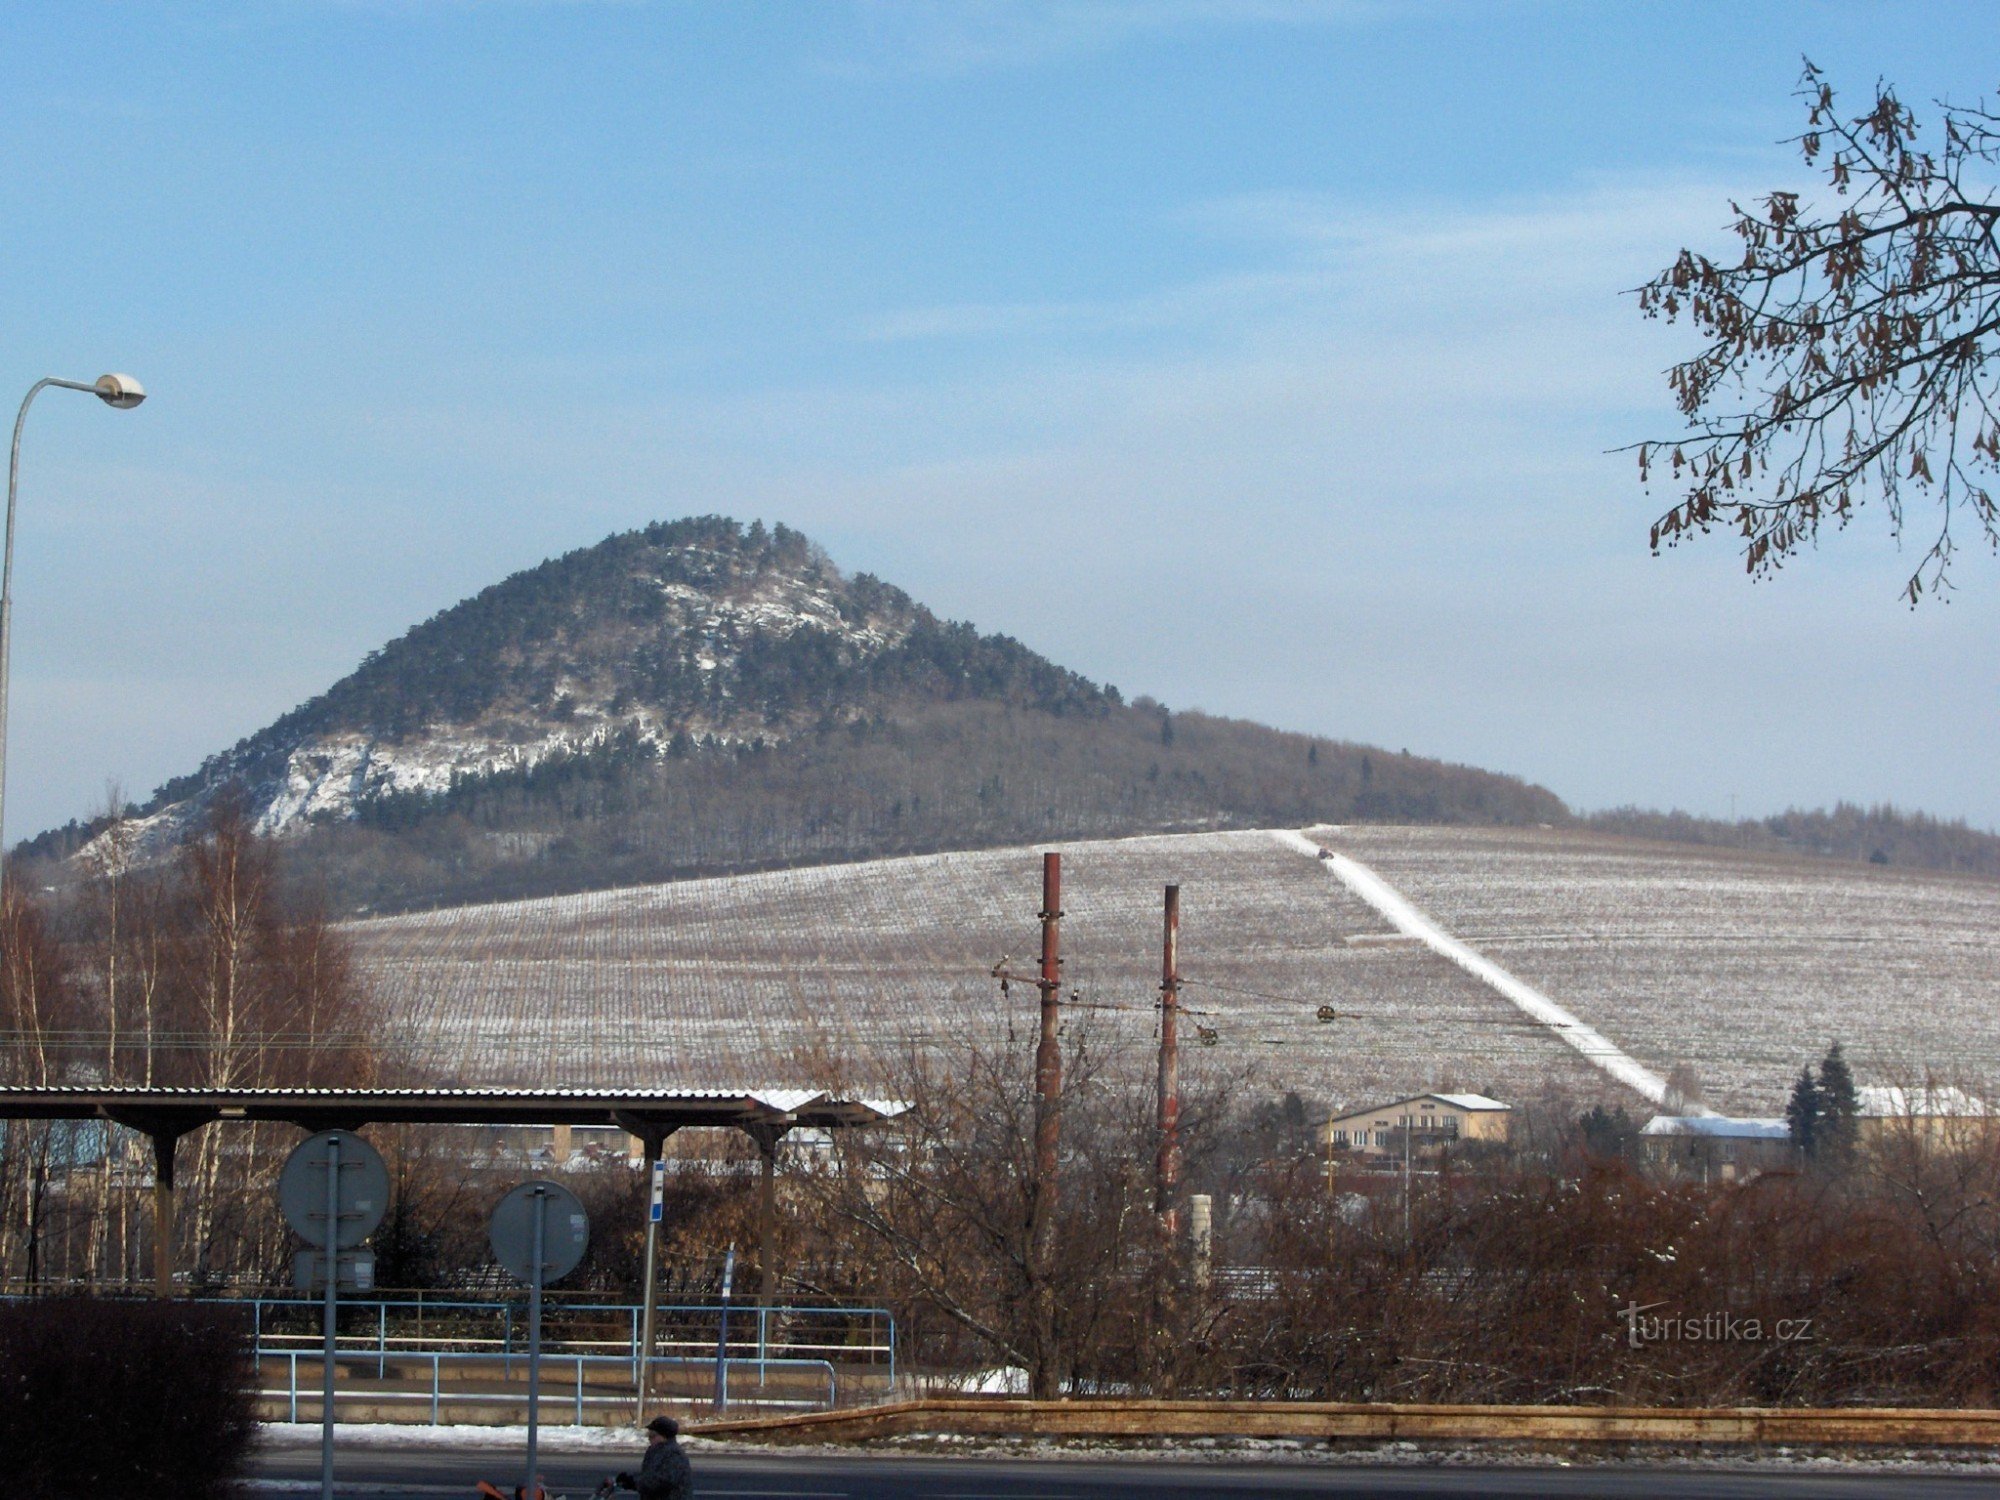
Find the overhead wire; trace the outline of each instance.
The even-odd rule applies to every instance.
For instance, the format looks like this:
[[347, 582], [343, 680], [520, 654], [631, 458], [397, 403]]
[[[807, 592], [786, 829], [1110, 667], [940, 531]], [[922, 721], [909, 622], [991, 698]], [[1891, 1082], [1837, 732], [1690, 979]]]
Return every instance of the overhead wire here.
[[[1322, 1001], [1300, 996], [1279, 994], [1220, 983], [1216, 981], [1184, 977], [1179, 981], [1182, 986], [1194, 986], [1264, 1000], [1270, 1003], [1329, 1009]], [[1540, 1023], [1521, 1017], [1488, 1017], [1469, 1016], [1451, 1018], [1451, 1026], [1487, 1026], [1503, 1030], [1517, 1030], [1527, 1035], [1562, 1029], [1568, 1023]], [[1322, 1020], [1415, 1021], [1427, 1019], [1423, 1017], [1397, 1015], [1385, 1012], [1339, 1011]]]

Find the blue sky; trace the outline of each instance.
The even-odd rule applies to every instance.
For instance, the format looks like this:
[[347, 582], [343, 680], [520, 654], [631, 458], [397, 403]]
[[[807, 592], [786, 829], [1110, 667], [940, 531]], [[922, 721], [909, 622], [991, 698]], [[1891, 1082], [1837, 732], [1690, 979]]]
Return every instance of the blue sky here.
[[1726, 537], [1655, 560], [1644, 547], [1653, 511], [1620, 444], [1673, 429], [1661, 371], [1688, 346], [1622, 296], [1686, 242], [1721, 249], [1729, 198], [1807, 181], [1787, 147], [1802, 52], [1856, 98], [1881, 74], [1913, 98], [1973, 99], [1999, 82], [2000, 11], [1989, 5], [1346, 3], [593, 3], [589, 0], [236, 0], [140, 6], [30, 0], [0, 14], [2, 400], [44, 374], [137, 373], [153, 398], [128, 416], [60, 391], [39, 399], [23, 451], [8, 821], [13, 838], [95, 808], [109, 779], [138, 796], [325, 686], [381, 641], [511, 571], [650, 519], [710, 511], [790, 523], [926, 601], [1136, 694], [1528, 775], [1585, 809], [1628, 802], [1716, 813], [1882, 799], [2000, 827], [2000, 566], [1967, 553], [1952, 602], [1909, 612], [1897, 593], [1914, 560], [1872, 515], [1766, 584], [1746, 583]]

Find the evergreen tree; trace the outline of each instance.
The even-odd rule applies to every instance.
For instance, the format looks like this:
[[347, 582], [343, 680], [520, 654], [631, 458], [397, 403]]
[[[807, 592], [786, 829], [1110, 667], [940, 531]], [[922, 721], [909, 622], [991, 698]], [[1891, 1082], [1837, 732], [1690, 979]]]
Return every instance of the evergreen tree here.
[[1578, 1123], [1585, 1148], [1591, 1155], [1608, 1158], [1623, 1158], [1631, 1155], [1638, 1133], [1636, 1126], [1622, 1105], [1608, 1112], [1600, 1104], [1581, 1116]]
[[1809, 1065], [1802, 1069], [1786, 1107], [1785, 1115], [1793, 1144], [1807, 1157], [1815, 1156], [1817, 1148], [1821, 1110], [1820, 1090]]
[[1823, 1154], [1840, 1160], [1852, 1155], [1858, 1135], [1859, 1101], [1851, 1071], [1845, 1061], [1839, 1041], [1834, 1041], [1820, 1065], [1818, 1084], [1818, 1117], [1815, 1130], [1816, 1143]]

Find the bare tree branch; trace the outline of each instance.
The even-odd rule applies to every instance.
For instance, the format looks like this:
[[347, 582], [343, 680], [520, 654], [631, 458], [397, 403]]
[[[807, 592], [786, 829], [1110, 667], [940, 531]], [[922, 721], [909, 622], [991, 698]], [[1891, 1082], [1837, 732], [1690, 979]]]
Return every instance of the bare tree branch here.
[[1707, 344], [1669, 373], [1669, 385], [1691, 428], [1678, 438], [1637, 443], [1642, 482], [1663, 464], [1682, 495], [1651, 527], [1654, 551], [1721, 524], [1738, 532], [1749, 573], [1771, 572], [1872, 500], [1900, 539], [1909, 504], [1935, 512], [1935, 532], [1904, 587], [1910, 603], [1949, 586], [1957, 519], [1966, 512], [1989, 546], [2000, 545], [2000, 514], [1990, 486], [2000, 458], [1995, 356], [2000, 346], [2000, 213], [1988, 171], [2000, 158], [2000, 118], [1984, 108], [1939, 104], [1946, 141], [1938, 156], [1918, 149], [1918, 118], [1882, 83], [1866, 113], [1843, 117], [1822, 74], [1808, 61], [1798, 88], [1809, 126], [1795, 141], [1806, 163], [1822, 167], [1836, 201], [1821, 210], [1778, 190], [1751, 209], [1732, 204], [1741, 259], [1727, 266], [1689, 249], [1637, 292], [1644, 316], [1693, 323]]

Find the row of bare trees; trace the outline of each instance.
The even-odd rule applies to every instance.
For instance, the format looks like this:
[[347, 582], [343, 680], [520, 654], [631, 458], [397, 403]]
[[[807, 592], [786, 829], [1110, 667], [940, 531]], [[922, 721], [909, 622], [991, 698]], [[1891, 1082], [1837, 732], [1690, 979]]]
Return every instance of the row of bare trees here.
[[[377, 1066], [361, 1010], [361, 991], [345, 948], [316, 908], [284, 889], [276, 849], [254, 833], [239, 807], [224, 801], [167, 866], [134, 868], [127, 829], [115, 823], [85, 853], [90, 875], [58, 901], [47, 901], [11, 882], [0, 893], [0, 1081], [18, 1085], [256, 1086], [366, 1082]], [[130, 1190], [149, 1169], [147, 1142], [95, 1123], [11, 1121], [0, 1138], [0, 1279], [126, 1279], [136, 1271], [149, 1227]], [[271, 1176], [284, 1146], [283, 1133], [254, 1128], [231, 1133], [203, 1129], [190, 1139], [180, 1229], [197, 1276], [231, 1275], [281, 1254], [281, 1236], [262, 1194], [249, 1189]]]
[[[1891, 1132], [1838, 1171], [1807, 1165], [1712, 1185], [1679, 1180], [1591, 1152], [1574, 1106], [1555, 1095], [1529, 1109], [1526, 1150], [1449, 1155], [1412, 1177], [1329, 1164], [1247, 1127], [1259, 1105], [1215, 1086], [1189, 1100], [1184, 1122], [1191, 1186], [1214, 1195], [1217, 1224], [1212, 1266], [1162, 1237], [1152, 1204], [1151, 1100], [1143, 1071], [1100, 1056], [1072, 1033], [1062, 1102], [1064, 1143], [1053, 1255], [1039, 1259], [1033, 1234], [1033, 1076], [1029, 1045], [991, 1044], [944, 1064], [913, 1062], [901, 1083], [912, 1108], [900, 1130], [850, 1133], [802, 1174], [791, 1237], [798, 1283], [820, 1295], [869, 1293], [897, 1310], [907, 1369], [951, 1374], [1011, 1365], [1023, 1389], [1364, 1401], [1694, 1404], [1988, 1403], [2000, 1378], [2000, 1129]], [[1058, 1311], [1052, 1324], [1036, 1315], [1045, 1295]]]

